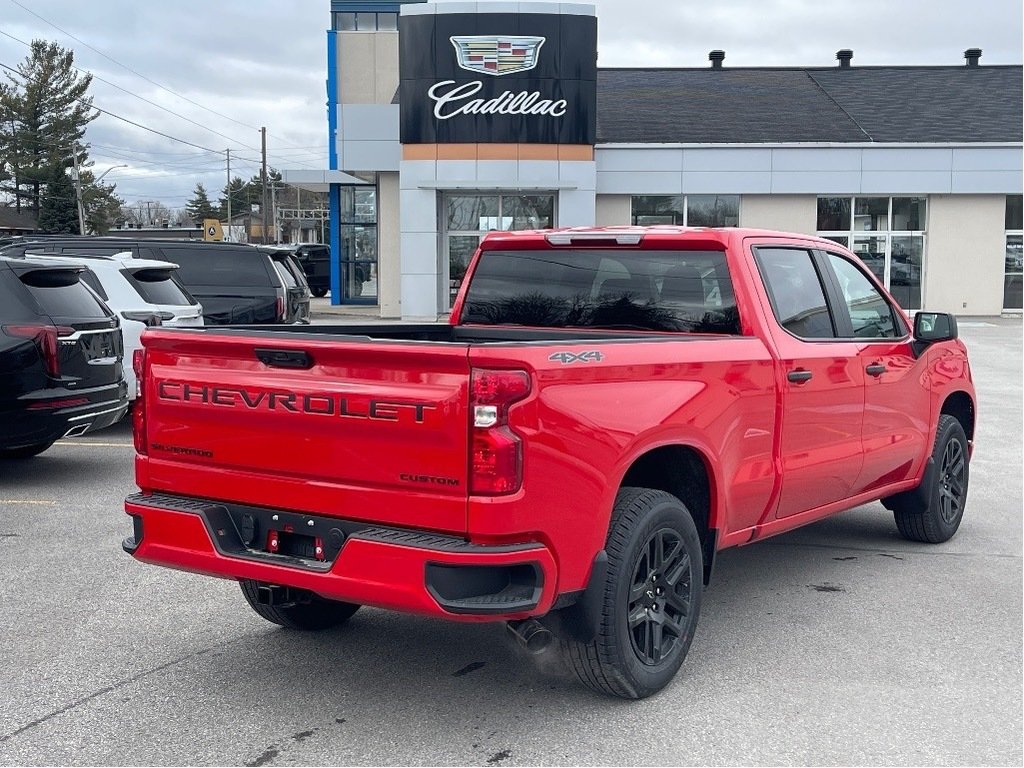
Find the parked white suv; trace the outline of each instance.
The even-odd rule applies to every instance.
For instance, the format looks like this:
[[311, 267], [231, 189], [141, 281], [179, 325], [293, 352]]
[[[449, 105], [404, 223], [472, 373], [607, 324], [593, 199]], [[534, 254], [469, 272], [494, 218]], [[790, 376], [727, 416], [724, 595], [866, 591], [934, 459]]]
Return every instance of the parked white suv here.
[[34, 258], [57, 262], [73, 262], [89, 268], [79, 276], [110, 308], [119, 317], [123, 339], [124, 355], [123, 370], [130, 400], [136, 398], [136, 378], [132, 363], [134, 351], [141, 348], [141, 335], [144, 329], [151, 326], [194, 327], [204, 325], [202, 307], [181, 284], [176, 275], [178, 265], [170, 262], [134, 258], [130, 251], [108, 256], [68, 253], [57, 256], [50, 253]]

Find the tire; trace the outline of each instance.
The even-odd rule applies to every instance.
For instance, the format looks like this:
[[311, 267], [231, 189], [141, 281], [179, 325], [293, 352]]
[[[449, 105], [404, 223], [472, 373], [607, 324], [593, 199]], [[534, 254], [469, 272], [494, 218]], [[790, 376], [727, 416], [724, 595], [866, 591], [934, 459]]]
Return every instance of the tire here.
[[0, 460], [7, 459], [25, 459], [33, 457], [43, 452], [53, 445], [53, 441], [15, 448], [0, 449]]
[[968, 442], [963, 427], [957, 419], [945, 414], [940, 416], [932, 456], [935, 468], [931, 482], [932, 487], [925, 493], [906, 493], [886, 500], [893, 513], [898, 530], [905, 539], [928, 543], [940, 543], [949, 540], [959, 528], [965, 508], [969, 481], [969, 465]]
[[[593, 641], [562, 640], [563, 650], [581, 682], [602, 694], [631, 699], [642, 699], [659, 691], [672, 680], [688, 652], [699, 616], [703, 586], [702, 546], [691, 514], [679, 499], [663, 491], [639, 488], [623, 488], [617, 496], [606, 546], [608, 559], [600, 625]], [[653, 563], [654, 582], [648, 578]]]
[[328, 600], [309, 592], [309, 601], [283, 606], [272, 606], [258, 603], [258, 588], [261, 583], [253, 580], [241, 580], [240, 584], [244, 597], [255, 612], [268, 621], [290, 629], [313, 631], [328, 629], [344, 623], [359, 609], [360, 605]]
[[314, 289], [310, 288], [311, 292], [313, 296], [318, 298], [322, 298], [326, 296], [328, 292], [328, 288], [318, 288]]

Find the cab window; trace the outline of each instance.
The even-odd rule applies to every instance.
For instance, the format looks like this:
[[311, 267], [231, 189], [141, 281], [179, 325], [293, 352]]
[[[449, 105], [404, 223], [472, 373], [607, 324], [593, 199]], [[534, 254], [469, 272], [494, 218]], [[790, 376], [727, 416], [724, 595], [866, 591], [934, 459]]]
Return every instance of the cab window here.
[[828, 308], [822, 283], [809, 251], [801, 249], [785, 248], [756, 248], [755, 260], [766, 287], [776, 319], [783, 328], [795, 336], [808, 339], [834, 338], [836, 334], [834, 324]]

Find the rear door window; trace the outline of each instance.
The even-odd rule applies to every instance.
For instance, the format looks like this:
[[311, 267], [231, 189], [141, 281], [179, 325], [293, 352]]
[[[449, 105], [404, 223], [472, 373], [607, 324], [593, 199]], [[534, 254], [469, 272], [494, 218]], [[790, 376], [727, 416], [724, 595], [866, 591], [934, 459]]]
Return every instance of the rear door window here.
[[191, 296], [187, 292], [177, 281], [175, 274], [176, 270], [165, 268], [144, 268], [132, 270], [122, 269], [121, 273], [144, 301], [150, 304], [185, 306], [195, 303]]
[[481, 255], [469, 286], [461, 322], [492, 325], [512, 324], [540, 327], [577, 327], [740, 334], [739, 317], [724, 251], [587, 250], [568, 249], [533, 251], [485, 251]]
[[756, 248], [755, 253], [757, 266], [766, 287], [775, 316], [781, 326], [795, 336], [808, 339], [833, 338], [837, 335], [826, 301], [824, 288], [809, 251], [795, 248]]
[[67, 270], [39, 270], [21, 274], [21, 279], [44, 314], [48, 315], [52, 318], [75, 318], [80, 319], [109, 318], [110, 314], [104, 304], [80, 281], [77, 273]]
[[254, 249], [211, 248], [207, 249], [162, 247], [163, 259], [179, 265], [180, 269], [178, 275], [182, 283], [187, 286], [254, 287], [271, 287], [273, 283], [267, 268], [268, 257]]

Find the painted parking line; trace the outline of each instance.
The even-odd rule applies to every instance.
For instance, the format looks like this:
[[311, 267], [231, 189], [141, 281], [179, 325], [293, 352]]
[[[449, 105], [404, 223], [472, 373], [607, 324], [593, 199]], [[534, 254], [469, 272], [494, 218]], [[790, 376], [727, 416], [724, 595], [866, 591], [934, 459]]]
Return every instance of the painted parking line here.
[[81, 441], [82, 440], [61, 440], [53, 444], [59, 446], [78, 446], [101, 447], [125, 447], [134, 448], [134, 443], [120, 442]]
[[57, 502], [52, 500], [17, 499], [0, 499], [0, 504], [8, 504], [45, 505], [56, 505]]

